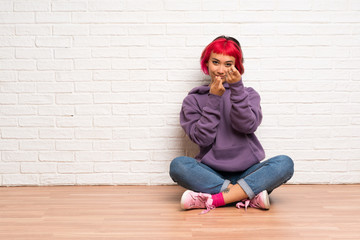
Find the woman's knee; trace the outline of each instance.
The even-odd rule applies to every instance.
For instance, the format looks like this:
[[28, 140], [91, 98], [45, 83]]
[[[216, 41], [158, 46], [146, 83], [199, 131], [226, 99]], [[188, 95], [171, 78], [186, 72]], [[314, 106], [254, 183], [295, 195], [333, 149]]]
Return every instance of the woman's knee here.
[[279, 157], [278, 155], [278, 160], [281, 165], [281, 167], [284, 173], [287, 177], [289, 179], [293, 176], [294, 172], [294, 163], [292, 159], [289, 156], [285, 155], [280, 155]]
[[170, 171], [169, 171], [171, 178], [175, 181], [177, 177], [177, 176], [182, 175], [188, 170], [190, 164], [193, 164], [194, 160], [196, 161], [196, 160], [189, 157], [181, 156], [181, 157], [174, 158], [170, 164]]

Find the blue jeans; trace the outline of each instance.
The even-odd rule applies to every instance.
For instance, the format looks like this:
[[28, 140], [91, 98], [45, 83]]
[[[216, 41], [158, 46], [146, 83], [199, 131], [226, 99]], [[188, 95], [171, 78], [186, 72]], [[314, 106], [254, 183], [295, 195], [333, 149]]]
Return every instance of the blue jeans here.
[[204, 164], [197, 161], [196, 159], [184, 156], [175, 158], [171, 163], [170, 168], [170, 175], [174, 182], [176, 182], [183, 187], [198, 192], [213, 194], [221, 192], [227, 188], [229, 184], [239, 184], [248, 196], [251, 199], [264, 190], [267, 190], [270, 194], [274, 189], [287, 182], [292, 176], [294, 172], [294, 165], [292, 159], [284, 155], [280, 155], [262, 162], [255, 164], [246, 170], [241, 172], [224, 172], [216, 171]]

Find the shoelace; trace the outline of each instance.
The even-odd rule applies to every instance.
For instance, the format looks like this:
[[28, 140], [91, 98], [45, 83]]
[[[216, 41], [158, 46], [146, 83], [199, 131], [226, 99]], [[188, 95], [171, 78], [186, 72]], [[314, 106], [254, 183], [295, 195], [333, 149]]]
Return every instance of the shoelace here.
[[210, 210], [215, 209], [215, 206], [213, 205], [211, 205], [207, 203], [205, 203], [206, 209], [207, 210], [203, 210], [200, 214], [205, 214], [209, 212]]
[[201, 205], [205, 204], [206, 209], [201, 212], [200, 214], [205, 214], [209, 212], [210, 210], [215, 209], [215, 208], [216, 207], [208, 202], [209, 201], [209, 197], [205, 196], [204, 195], [200, 193], [196, 198], [195, 201], [195, 205], [198, 206], [203, 206]]
[[243, 201], [237, 203], [236, 206], [236, 207], [240, 209], [241, 208], [245, 208], [245, 210], [246, 212], [249, 205], [251, 206], [250, 204], [251, 202], [248, 198], [247, 200], [243, 200]]

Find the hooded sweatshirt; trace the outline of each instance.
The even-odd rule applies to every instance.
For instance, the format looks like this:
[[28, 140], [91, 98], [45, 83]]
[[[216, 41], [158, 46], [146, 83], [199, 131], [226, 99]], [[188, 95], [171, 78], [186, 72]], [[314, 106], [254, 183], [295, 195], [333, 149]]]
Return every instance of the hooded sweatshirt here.
[[200, 152], [195, 158], [199, 161], [209, 166], [215, 170], [227, 172], [234, 172], [243, 171], [264, 159], [265, 155], [263, 148], [254, 133], [261, 122], [262, 116], [259, 94], [252, 88], [244, 87], [242, 80], [232, 84], [224, 83], [225, 91], [223, 95], [219, 96], [209, 93], [210, 87], [205, 85], [192, 89], [184, 100], [182, 105], [182, 109], [180, 115], [180, 124], [190, 139], [200, 147]]

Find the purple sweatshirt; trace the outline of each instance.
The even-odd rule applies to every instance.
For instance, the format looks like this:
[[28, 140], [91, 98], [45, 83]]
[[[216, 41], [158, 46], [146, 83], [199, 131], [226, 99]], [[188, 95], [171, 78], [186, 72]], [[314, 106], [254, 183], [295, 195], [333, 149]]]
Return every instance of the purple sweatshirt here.
[[196, 159], [216, 170], [221, 171], [232, 172], [243, 171], [264, 159], [265, 155], [263, 148], [254, 133], [261, 122], [262, 116], [259, 94], [253, 89], [244, 87], [243, 82], [241, 81], [231, 84], [225, 83], [224, 86], [226, 90], [222, 96], [213, 95], [209, 93], [210, 87], [206, 85], [194, 88], [190, 91], [188, 96], [184, 99], [180, 116], [180, 123], [188, 136], [194, 142], [200, 147], [200, 152], [196, 157]]

